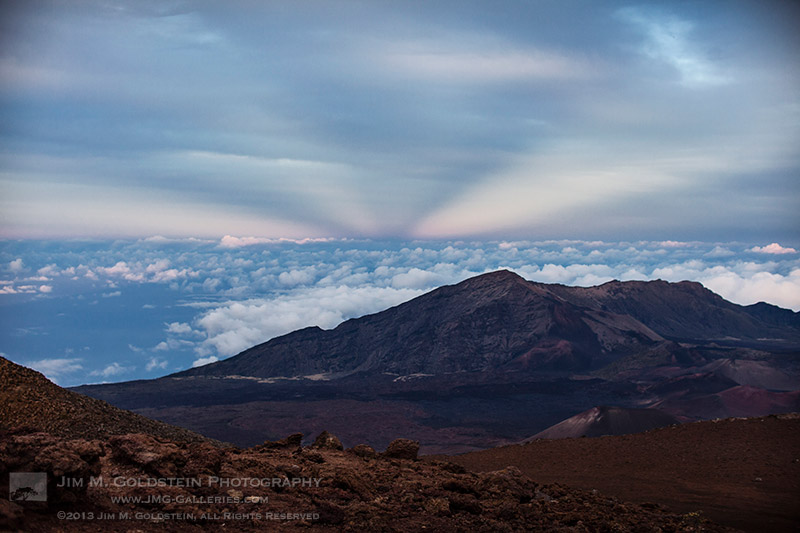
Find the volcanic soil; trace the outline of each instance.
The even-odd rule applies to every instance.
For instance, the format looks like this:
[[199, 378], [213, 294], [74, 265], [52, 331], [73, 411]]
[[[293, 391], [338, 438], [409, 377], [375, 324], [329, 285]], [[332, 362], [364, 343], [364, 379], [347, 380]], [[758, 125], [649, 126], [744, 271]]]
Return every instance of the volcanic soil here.
[[673, 426], [633, 435], [545, 440], [452, 456], [428, 456], [430, 460], [446, 458], [472, 471], [483, 472], [514, 466], [540, 483], [559, 483], [586, 490], [593, 490], [631, 502], [654, 502], [678, 513], [699, 512], [718, 523], [748, 531], [798, 531], [800, 527], [800, 413], [757, 418], [710, 421]]

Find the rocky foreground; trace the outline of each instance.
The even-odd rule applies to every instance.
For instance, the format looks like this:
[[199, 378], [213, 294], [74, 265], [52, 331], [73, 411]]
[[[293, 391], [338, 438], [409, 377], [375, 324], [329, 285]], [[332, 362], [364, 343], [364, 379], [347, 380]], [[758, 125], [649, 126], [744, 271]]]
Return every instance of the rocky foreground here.
[[[209, 442], [179, 442], [144, 434], [116, 435], [106, 440], [60, 437], [43, 432], [7, 432], [0, 437], [0, 531], [196, 531], [209, 530], [264, 531], [511, 531], [663, 531], [732, 531], [703, 519], [698, 513], [670, 514], [656, 504], [630, 504], [590, 491], [577, 490], [556, 484], [539, 484], [512, 467], [485, 473], [471, 473], [459, 465], [445, 461], [424, 462], [417, 459], [418, 443], [403, 439], [395, 441], [381, 454], [364, 444], [345, 451], [336, 437], [323, 432], [311, 446], [301, 447], [301, 434], [247, 449], [221, 447]], [[34, 501], [33, 492], [17, 487], [11, 498], [28, 498], [9, 502], [10, 472], [47, 472], [47, 501]]]

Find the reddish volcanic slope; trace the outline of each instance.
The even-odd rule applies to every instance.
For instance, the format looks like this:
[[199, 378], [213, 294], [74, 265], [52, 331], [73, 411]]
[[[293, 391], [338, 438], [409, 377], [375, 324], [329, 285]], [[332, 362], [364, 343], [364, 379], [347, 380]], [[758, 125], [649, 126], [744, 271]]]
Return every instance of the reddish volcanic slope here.
[[554, 440], [538, 440], [530, 443], [447, 457], [473, 471], [488, 471], [513, 465], [540, 483], [556, 482], [589, 490], [593, 489], [634, 502], [654, 502], [683, 513], [699, 511], [719, 523], [751, 531], [797, 531], [800, 519], [800, 414], [790, 414], [748, 419], [731, 419], [693, 423], [632, 435]]
[[180, 441], [198, 442], [210, 440], [186, 429], [166, 424], [111, 405], [103, 401], [64, 389], [51, 382], [40, 373], [0, 357], [0, 431], [23, 427], [34, 428], [64, 437], [83, 437], [89, 435], [96, 438], [106, 438], [113, 435], [137, 432]]
[[680, 423], [678, 419], [654, 409], [634, 409], [618, 407], [602, 406], [592, 408], [567, 419], [525, 440], [530, 441], [538, 439], [556, 439], [586, 437], [595, 437], [607, 435], [621, 435], [642, 432], [657, 428]]

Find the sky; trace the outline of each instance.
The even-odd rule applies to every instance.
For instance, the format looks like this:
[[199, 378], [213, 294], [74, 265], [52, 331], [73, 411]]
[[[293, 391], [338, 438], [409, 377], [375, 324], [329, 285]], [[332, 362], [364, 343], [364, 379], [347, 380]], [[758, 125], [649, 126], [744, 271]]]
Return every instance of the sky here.
[[435, 287], [503, 267], [536, 281], [592, 286], [612, 279], [693, 280], [742, 305], [763, 301], [800, 311], [800, 41], [800, 4], [786, 1], [623, 2], [609, 1], [225, 1], [0, 0], [0, 355], [38, 369], [61, 385], [155, 377], [229, 356], [272, 337], [312, 324], [331, 329], [343, 320], [396, 305]]
[[140, 237], [216, 237], [224, 236], [443, 239], [452, 238], [744, 240], [797, 243], [800, 157], [800, 38], [796, 32], [800, 9], [794, 2], [434, 1], [108, 1], [3, 0], [0, 4], [0, 236], [5, 238]]

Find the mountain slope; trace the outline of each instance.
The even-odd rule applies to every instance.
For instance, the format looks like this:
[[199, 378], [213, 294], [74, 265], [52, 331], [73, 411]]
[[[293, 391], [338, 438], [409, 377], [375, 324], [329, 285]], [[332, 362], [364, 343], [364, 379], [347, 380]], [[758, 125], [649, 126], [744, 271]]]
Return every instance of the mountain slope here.
[[550, 291], [548, 286], [529, 282], [507, 270], [474, 277], [456, 285], [442, 287], [408, 302], [379, 313], [349, 320], [328, 331], [313, 327], [282, 336], [248, 350], [231, 359], [176, 374], [180, 376], [205, 375], [242, 375], [262, 377], [311, 375], [322, 373], [340, 375], [357, 372], [384, 372], [400, 374], [524, 370], [582, 370], [602, 364], [605, 355], [611, 352], [628, 353], [651, 345], [662, 340], [660, 336], [631, 317], [573, 305]]
[[128, 433], [145, 433], [156, 436], [186, 442], [210, 441], [203, 436], [188, 430], [146, 418], [138, 414], [115, 407], [103, 401], [64, 389], [51, 382], [40, 373], [0, 357], [0, 429], [32, 428], [66, 438], [103, 438]]
[[772, 342], [780, 346], [781, 341], [797, 344], [800, 339], [800, 314], [763, 303], [747, 306], [741, 306], [728, 301], [704, 287], [700, 283], [685, 281], [674, 283], [657, 280], [653, 281], [613, 281], [594, 287], [570, 287], [562, 285], [551, 286], [550, 290], [573, 304], [632, 316], [664, 337], [676, 340], [735, 340], [756, 343]]
[[653, 429], [680, 423], [675, 417], [654, 409], [637, 409], [603, 406], [592, 408], [567, 419], [529, 438], [526, 442], [539, 439], [556, 439], [586, 437], [597, 437], [607, 435], [620, 435], [644, 432]]
[[382, 312], [346, 321], [334, 329], [307, 328], [271, 340], [224, 361], [178, 373], [173, 376], [216, 376], [291, 377], [320, 375], [335, 378], [355, 373], [440, 374], [463, 372], [554, 371], [584, 372], [604, 366], [625, 356], [651, 350], [657, 346], [681, 359], [685, 350], [677, 344], [664, 342], [664, 338], [718, 340], [763, 343], [766, 337], [784, 349], [800, 347], [800, 329], [794, 325], [794, 312], [758, 306], [752, 310], [729, 302], [694, 282], [612, 282], [596, 287], [585, 288], [529, 282], [509, 271], [498, 271], [469, 279], [456, 285], [445, 286]]

